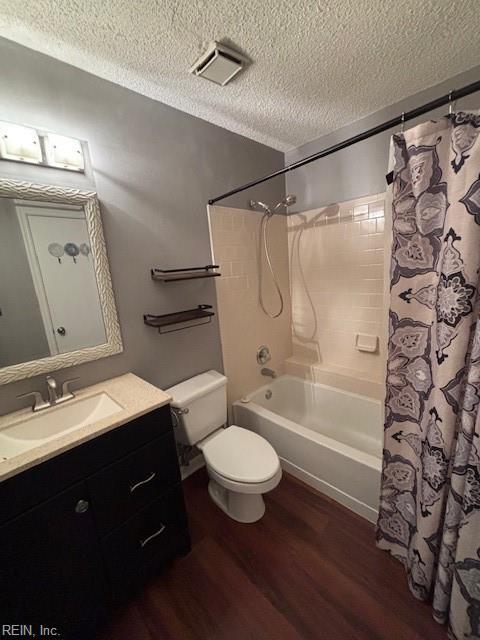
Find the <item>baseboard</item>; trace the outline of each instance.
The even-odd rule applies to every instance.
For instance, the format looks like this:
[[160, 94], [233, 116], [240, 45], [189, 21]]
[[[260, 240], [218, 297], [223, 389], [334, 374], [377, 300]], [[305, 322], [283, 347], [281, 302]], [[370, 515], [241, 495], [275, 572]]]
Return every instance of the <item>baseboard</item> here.
[[378, 514], [376, 510], [357, 499], [334, 487], [327, 482], [302, 469], [284, 458], [280, 458], [282, 468], [286, 471], [306, 484], [316, 489], [344, 506], [372, 523], [376, 523]]

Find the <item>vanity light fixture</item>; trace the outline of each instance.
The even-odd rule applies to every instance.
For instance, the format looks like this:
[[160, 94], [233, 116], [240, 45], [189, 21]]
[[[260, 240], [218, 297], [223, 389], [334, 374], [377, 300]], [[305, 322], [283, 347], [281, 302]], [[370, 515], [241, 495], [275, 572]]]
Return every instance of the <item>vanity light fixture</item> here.
[[38, 133], [35, 129], [21, 125], [4, 122], [0, 122], [0, 158], [7, 160], [36, 164], [41, 164], [43, 159], [42, 156], [42, 150]]
[[84, 170], [84, 159], [82, 147], [79, 140], [72, 138], [55, 134], [47, 133], [44, 138], [46, 157], [46, 162], [47, 166], [83, 172]]
[[83, 147], [80, 140], [13, 123], [0, 121], [0, 160], [4, 160], [41, 165], [41, 166], [56, 168], [85, 173], [85, 161]]

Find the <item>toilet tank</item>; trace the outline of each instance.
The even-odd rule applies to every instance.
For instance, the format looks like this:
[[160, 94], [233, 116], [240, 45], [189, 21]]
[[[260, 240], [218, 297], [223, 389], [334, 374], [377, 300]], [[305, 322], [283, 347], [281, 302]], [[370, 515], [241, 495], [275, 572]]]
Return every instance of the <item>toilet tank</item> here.
[[214, 370], [210, 370], [187, 380], [168, 389], [165, 391], [173, 398], [171, 405], [179, 424], [175, 430], [176, 439], [183, 444], [194, 445], [222, 426], [227, 422], [227, 401], [226, 392], [227, 378]]

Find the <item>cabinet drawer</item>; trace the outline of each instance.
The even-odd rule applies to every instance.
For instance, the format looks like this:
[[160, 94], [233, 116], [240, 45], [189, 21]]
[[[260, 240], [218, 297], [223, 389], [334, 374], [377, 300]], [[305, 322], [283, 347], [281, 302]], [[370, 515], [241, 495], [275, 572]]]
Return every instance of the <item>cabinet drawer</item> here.
[[144, 446], [88, 479], [88, 483], [92, 506], [100, 536], [102, 536], [119, 525], [162, 494], [165, 490], [179, 482], [180, 478], [175, 443], [173, 433], [169, 433]]
[[106, 568], [115, 594], [131, 592], [148, 577], [154, 575], [164, 562], [177, 554], [189, 550], [189, 540], [185, 509], [181, 485], [177, 485], [160, 499], [149, 505], [105, 538], [102, 542]]

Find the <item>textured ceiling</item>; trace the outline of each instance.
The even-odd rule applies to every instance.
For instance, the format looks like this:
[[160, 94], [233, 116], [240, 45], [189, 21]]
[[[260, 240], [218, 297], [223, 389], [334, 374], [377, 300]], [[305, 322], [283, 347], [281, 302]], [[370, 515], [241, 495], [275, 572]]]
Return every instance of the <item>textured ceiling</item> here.
[[[0, 35], [248, 137], [282, 150], [297, 146], [475, 66], [480, 60], [480, 0], [100, 0], [0, 0]], [[233, 44], [254, 62], [247, 70], [224, 88], [188, 74], [189, 67], [212, 39]]]

